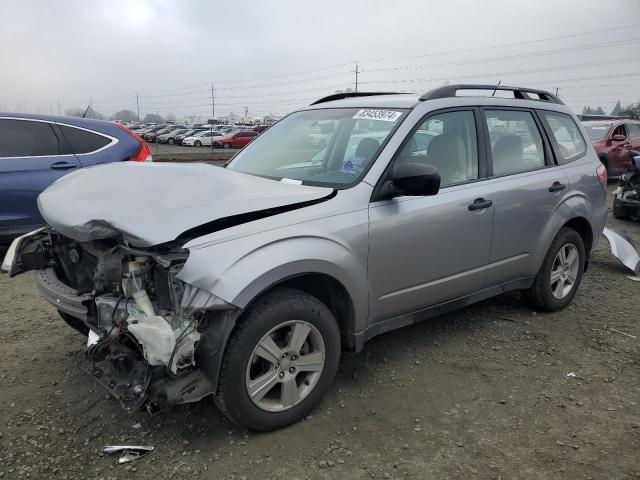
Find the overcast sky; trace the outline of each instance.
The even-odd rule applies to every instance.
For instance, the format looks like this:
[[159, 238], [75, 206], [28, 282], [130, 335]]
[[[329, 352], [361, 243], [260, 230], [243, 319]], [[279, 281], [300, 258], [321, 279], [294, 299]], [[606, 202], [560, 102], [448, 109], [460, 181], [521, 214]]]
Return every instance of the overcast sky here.
[[0, 0], [0, 110], [49, 112], [84, 106], [92, 101], [95, 109], [107, 115], [125, 107], [135, 111], [138, 91], [140, 113], [211, 114], [210, 83], [214, 81], [216, 115], [248, 109], [249, 114], [285, 113], [335, 90], [354, 87], [356, 60], [360, 71], [360, 90], [424, 91], [443, 83], [498, 82], [559, 90], [560, 96], [577, 110], [586, 104], [610, 110], [617, 99], [627, 103], [640, 101], [640, 0], [483, 0], [410, 0], [329, 0], [317, 1], [283, 0], [229, 1], [197, 0]]

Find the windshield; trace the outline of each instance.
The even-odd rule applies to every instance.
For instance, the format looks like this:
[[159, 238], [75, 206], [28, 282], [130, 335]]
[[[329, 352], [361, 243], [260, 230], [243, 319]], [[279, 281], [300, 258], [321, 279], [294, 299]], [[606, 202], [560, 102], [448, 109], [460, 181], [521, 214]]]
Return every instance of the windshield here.
[[612, 126], [612, 123], [596, 124], [586, 124], [582, 123], [591, 141], [592, 140], [600, 140], [604, 138]]
[[402, 109], [387, 110], [377, 109], [341, 109], [305, 110], [291, 114], [260, 135], [234, 158], [227, 168], [246, 173], [280, 180], [284, 179], [297, 180], [304, 184], [335, 187], [344, 187], [355, 183], [368, 169], [377, 156], [382, 146], [402, 120], [406, 111]]

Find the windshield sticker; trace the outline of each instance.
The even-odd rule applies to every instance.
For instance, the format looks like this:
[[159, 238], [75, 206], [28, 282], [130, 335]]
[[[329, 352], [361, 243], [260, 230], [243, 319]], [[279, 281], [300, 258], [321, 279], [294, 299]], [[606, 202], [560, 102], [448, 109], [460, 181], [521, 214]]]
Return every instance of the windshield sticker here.
[[385, 110], [381, 110], [361, 109], [353, 116], [353, 119], [372, 120], [386, 121], [391, 122], [395, 122], [402, 114], [402, 112]]
[[361, 167], [365, 159], [362, 157], [352, 157], [352, 158], [344, 162], [342, 168], [340, 169], [340, 173], [351, 175], [356, 175], [358, 171]]
[[281, 183], [284, 183], [296, 185], [302, 185], [302, 181], [301, 180], [285, 178], [280, 179]]

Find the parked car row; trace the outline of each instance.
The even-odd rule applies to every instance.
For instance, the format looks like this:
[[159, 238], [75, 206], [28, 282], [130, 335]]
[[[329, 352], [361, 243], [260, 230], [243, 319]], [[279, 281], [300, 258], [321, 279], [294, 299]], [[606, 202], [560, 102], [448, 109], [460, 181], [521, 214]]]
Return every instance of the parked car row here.
[[268, 128], [268, 125], [249, 126], [219, 125], [184, 126], [183, 125], [166, 125], [138, 126], [131, 129], [149, 143], [160, 143], [172, 145], [198, 146], [214, 146], [220, 148], [242, 148], [260, 133]]

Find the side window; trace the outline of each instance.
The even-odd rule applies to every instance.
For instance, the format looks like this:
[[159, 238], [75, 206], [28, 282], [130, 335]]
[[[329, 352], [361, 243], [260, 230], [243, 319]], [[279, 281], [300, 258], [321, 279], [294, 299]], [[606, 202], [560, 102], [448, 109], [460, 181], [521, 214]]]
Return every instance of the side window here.
[[618, 135], [622, 135], [626, 138], [628, 138], [626, 130], [623, 124], [622, 124], [615, 128], [615, 129], [612, 134], [612, 136]]
[[111, 139], [101, 135], [77, 128], [63, 125], [58, 125], [61, 131], [75, 153], [78, 154], [90, 153], [100, 149], [110, 143]]
[[21, 120], [0, 119], [0, 157], [19, 157], [50, 156], [59, 155], [60, 151], [58, 139], [49, 123]]
[[543, 111], [539, 111], [553, 137], [557, 159], [559, 164], [563, 165], [582, 157], [586, 153], [587, 149], [586, 143], [577, 126], [573, 119], [568, 115], [553, 112]]
[[497, 110], [486, 110], [485, 118], [490, 138], [493, 163], [493, 176], [499, 176], [513, 174], [539, 169], [545, 166], [544, 148], [542, 138], [531, 112], [523, 111]]
[[628, 123], [627, 125], [627, 129], [629, 136], [629, 138], [640, 138], [640, 125], [635, 123]]
[[440, 173], [442, 187], [471, 180], [478, 179], [478, 151], [475, 118], [473, 111], [456, 111], [433, 115], [423, 122], [403, 146], [396, 159], [395, 163], [420, 163], [434, 166]]

